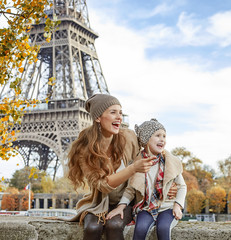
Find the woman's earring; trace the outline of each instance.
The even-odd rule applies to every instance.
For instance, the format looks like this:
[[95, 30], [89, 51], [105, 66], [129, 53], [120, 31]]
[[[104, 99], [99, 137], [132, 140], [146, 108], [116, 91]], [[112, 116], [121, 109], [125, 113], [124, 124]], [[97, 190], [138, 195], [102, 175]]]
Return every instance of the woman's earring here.
[[98, 129], [101, 134], [101, 126], [99, 122], [98, 124]]

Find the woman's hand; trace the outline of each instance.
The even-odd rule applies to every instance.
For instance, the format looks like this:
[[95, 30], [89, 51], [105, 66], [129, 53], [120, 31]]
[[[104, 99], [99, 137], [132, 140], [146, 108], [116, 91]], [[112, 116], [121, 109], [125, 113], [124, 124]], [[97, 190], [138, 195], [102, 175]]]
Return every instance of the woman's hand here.
[[145, 158], [138, 160], [133, 163], [135, 173], [136, 172], [140, 172], [144, 173], [148, 172], [151, 167], [152, 167], [154, 163], [153, 162], [154, 159], [156, 159], [156, 156], [152, 156], [152, 157]]
[[176, 220], [180, 220], [182, 217], [182, 213], [181, 206], [177, 203], [175, 201], [173, 209], [173, 214]]
[[174, 199], [176, 197], [177, 191], [177, 186], [175, 182], [173, 182], [171, 186], [167, 195], [169, 199]]
[[120, 215], [122, 220], [124, 216], [124, 215], [123, 211], [127, 205], [125, 204], [121, 204], [119, 205], [114, 209], [107, 214], [106, 219], [107, 220], [112, 218], [117, 215]]
[[137, 172], [139, 172], [143, 173], [148, 172], [150, 168], [153, 164], [153, 159], [157, 158], [154, 156], [147, 158], [138, 160], [133, 163], [122, 170], [111, 175], [107, 176], [107, 181], [108, 185], [114, 188], [118, 187], [121, 184], [128, 180], [131, 176]]

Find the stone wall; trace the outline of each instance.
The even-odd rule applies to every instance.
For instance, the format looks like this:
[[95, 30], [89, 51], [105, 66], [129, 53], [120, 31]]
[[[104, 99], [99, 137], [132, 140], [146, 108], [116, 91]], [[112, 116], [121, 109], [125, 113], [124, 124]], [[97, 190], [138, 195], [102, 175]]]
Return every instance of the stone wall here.
[[[77, 224], [79, 223], [69, 223], [61, 221], [42, 219], [44, 218], [32, 217], [8, 216], [0, 216], [0, 240], [82, 240], [83, 236], [83, 232], [82, 227]], [[181, 221], [172, 231], [172, 240], [196, 240], [194, 239], [201, 240], [231, 240], [231, 222], [193, 222]], [[131, 240], [134, 226], [130, 227], [126, 227], [124, 232], [125, 240]], [[156, 240], [155, 233], [155, 229], [153, 228], [148, 237], [147, 240]]]

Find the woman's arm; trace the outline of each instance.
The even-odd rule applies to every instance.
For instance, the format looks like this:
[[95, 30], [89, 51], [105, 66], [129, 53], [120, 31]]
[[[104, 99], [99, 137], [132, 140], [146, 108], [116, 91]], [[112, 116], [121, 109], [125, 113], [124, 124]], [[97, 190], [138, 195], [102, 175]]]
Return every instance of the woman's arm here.
[[178, 190], [177, 189], [176, 199], [175, 197], [175, 202], [177, 202], [183, 209], [184, 207], [185, 199], [187, 191], [187, 186], [182, 175], [183, 174], [181, 174], [177, 176], [174, 181], [176, 182]]
[[129, 184], [129, 180], [128, 183], [128, 185], [125, 190], [122, 197], [121, 198], [120, 202], [119, 202], [117, 207], [108, 213], [106, 219], [110, 219], [115, 216], [118, 215], [120, 215], [121, 219], [123, 219], [123, 211], [130, 203], [134, 198], [135, 196], [135, 189]]
[[114, 190], [116, 187], [125, 182], [136, 172], [147, 172], [152, 165], [153, 159], [156, 157], [151, 157], [149, 158], [137, 160], [133, 163], [122, 170], [118, 172], [108, 176], [99, 178], [96, 179], [92, 173], [92, 169], [89, 169], [89, 167], [83, 160], [80, 165], [83, 173], [85, 173], [85, 177], [89, 185], [103, 193], [108, 193]]
[[171, 186], [167, 195], [169, 199], [172, 199], [176, 197], [177, 192], [178, 188], [177, 190], [177, 185], [174, 181]]
[[115, 188], [129, 179], [133, 174], [137, 172], [141, 172], [143, 173], [148, 172], [150, 168], [153, 164], [153, 159], [157, 158], [154, 156], [151, 157], [147, 158], [138, 160], [133, 163], [122, 170], [118, 172], [107, 177], [107, 179], [108, 185], [114, 188]]

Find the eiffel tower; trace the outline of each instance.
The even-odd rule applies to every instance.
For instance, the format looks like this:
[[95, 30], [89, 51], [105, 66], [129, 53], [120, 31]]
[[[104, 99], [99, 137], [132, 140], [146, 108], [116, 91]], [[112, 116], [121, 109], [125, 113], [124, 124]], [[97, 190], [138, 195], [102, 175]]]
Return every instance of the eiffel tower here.
[[[98, 36], [90, 27], [87, 6], [85, 0], [55, 0], [53, 6], [45, 12], [51, 20], [55, 14], [61, 22], [57, 31], [53, 33], [51, 41], [48, 44], [44, 36], [44, 22], [34, 25], [30, 33], [30, 39], [32, 44], [42, 45], [38, 56], [38, 60], [35, 64], [26, 65], [22, 78], [22, 94], [25, 99], [31, 99], [35, 98], [42, 101], [34, 108], [28, 108], [21, 125], [16, 126], [16, 130], [21, 130], [14, 145], [18, 147], [21, 155], [26, 166], [35, 166], [41, 170], [45, 170], [54, 179], [60, 166], [65, 170], [67, 155], [67, 149], [70, 144], [78, 135], [81, 130], [91, 124], [91, 118], [84, 108], [85, 100], [92, 95], [96, 93], [109, 93], [108, 89], [95, 48], [95, 40]], [[51, 77], [55, 78], [54, 87], [48, 83]], [[43, 100], [49, 95], [49, 101]]]

